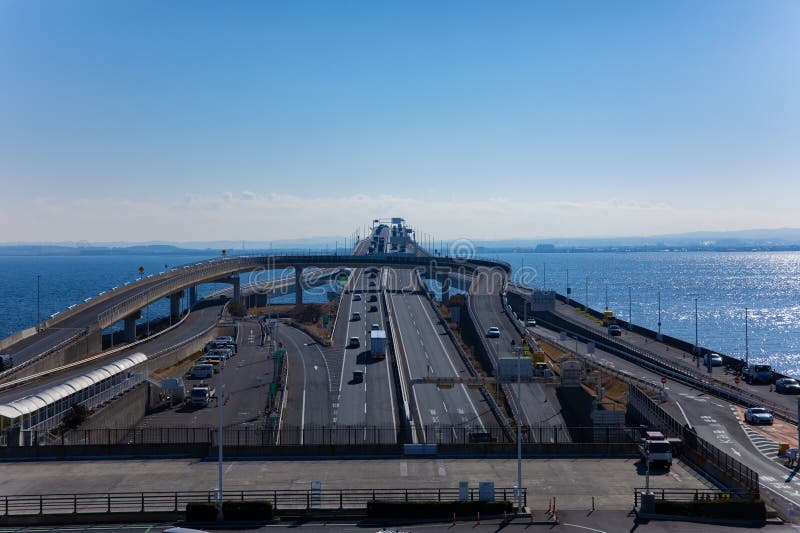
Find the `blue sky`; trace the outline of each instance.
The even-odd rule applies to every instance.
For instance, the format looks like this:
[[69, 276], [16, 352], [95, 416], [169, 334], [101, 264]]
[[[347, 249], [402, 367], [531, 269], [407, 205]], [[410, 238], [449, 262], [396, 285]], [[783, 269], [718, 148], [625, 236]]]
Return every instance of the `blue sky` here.
[[792, 1], [471, 2], [467, 1], [341, 2], [58, 1], [0, 0], [0, 177], [4, 190], [0, 242], [39, 240], [152, 240], [272, 239], [346, 234], [375, 216], [399, 216], [443, 238], [642, 235], [685, 231], [800, 226], [800, 40], [800, 3]]

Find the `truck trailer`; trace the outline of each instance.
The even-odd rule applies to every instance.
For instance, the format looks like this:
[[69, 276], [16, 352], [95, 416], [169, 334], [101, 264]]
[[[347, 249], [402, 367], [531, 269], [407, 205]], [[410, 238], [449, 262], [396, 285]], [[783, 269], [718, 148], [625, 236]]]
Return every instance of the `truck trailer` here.
[[370, 356], [373, 358], [383, 358], [386, 354], [386, 332], [383, 330], [372, 330], [370, 333]]

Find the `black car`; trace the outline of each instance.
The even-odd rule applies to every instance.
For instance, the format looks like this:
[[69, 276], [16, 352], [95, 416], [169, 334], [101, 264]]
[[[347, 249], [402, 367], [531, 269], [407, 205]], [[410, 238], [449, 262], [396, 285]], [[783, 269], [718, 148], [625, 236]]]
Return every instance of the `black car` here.
[[798, 380], [791, 378], [780, 378], [775, 383], [775, 388], [776, 392], [786, 394], [800, 394], [800, 383]]
[[369, 312], [377, 312], [378, 310], [377, 305], [374, 305], [374, 304], [369, 307]]

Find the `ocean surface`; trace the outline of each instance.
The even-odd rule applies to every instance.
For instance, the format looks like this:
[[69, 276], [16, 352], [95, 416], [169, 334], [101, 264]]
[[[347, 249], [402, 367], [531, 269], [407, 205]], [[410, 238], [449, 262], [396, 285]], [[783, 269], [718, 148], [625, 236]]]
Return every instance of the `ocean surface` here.
[[[800, 376], [800, 252], [627, 252], [622, 253], [511, 253], [486, 255], [512, 264], [515, 280], [534, 287], [545, 287], [565, 294], [568, 280], [572, 291], [571, 297], [581, 304], [588, 300], [590, 307], [605, 310], [607, 296], [608, 308], [627, 321], [630, 311], [634, 323], [657, 330], [660, 291], [662, 332], [694, 343], [695, 337], [695, 298], [697, 302], [697, 332], [700, 345], [732, 356], [745, 357], [745, 307], [747, 312], [748, 347], [751, 359], [768, 362], [783, 372]], [[195, 256], [126, 256], [0, 257], [0, 338], [36, 324], [36, 275], [40, 275], [40, 303], [42, 319], [104, 291], [138, 278], [138, 266], [144, 266], [146, 275], [155, 274], [169, 268], [207, 259], [209, 255], [199, 254]], [[169, 303], [163, 300], [150, 306], [150, 317], [167, 315]], [[205, 284], [198, 289], [200, 297], [225, 287], [223, 284]], [[304, 296], [310, 302], [325, 297], [323, 290]]]

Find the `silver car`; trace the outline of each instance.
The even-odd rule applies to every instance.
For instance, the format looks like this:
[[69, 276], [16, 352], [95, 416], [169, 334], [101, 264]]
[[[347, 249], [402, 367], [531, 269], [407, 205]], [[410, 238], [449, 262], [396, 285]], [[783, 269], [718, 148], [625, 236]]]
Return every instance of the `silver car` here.
[[751, 407], [746, 410], [744, 417], [746, 422], [756, 425], [759, 424], [764, 424], [769, 425], [773, 424], [773, 415], [767, 409], [760, 407]]

